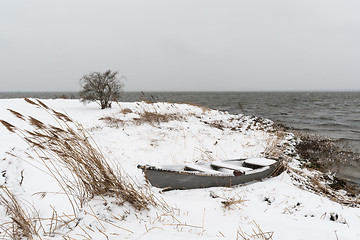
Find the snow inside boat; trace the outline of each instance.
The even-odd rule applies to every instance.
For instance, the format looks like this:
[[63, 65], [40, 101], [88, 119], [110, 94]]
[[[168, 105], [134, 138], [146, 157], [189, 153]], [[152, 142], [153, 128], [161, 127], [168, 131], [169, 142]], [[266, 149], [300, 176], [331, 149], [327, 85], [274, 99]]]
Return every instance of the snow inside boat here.
[[219, 161], [198, 163], [194, 164], [174, 165], [167, 165], [159, 167], [151, 166], [147, 165], [143, 166], [139, 165], [138, 168], [142, 169], [146, 178], [153, 186], [168, 189], [189, 189], [215, 187], [228, 187], [253, 181], [263, 179], [270, 176], [278, 167], [278, 161], [266, 158], [251, 158], [247, 159], [242, 159]]

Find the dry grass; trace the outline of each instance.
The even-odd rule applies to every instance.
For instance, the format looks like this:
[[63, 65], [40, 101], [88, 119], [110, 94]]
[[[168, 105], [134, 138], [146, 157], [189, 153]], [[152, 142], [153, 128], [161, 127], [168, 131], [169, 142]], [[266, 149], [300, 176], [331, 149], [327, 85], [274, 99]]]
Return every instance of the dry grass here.
[[337, 159], [337, 161], [345, 161], [340, 149], [334, 145], [334, 143], [329, 139], [321, 137], [316, 135], [312, 135], [298, 132], [295, 132], [296, 135], [301, 141], [296, 147], [299, 154], [302, 159], [306, 159], [306, 167], [311, 168], [322, 171], [326, 171], [332, 168], [336, 162], [333, 160]]
[[125, 108], [121, 110], [121, 113], [125, 115], [125, 114], [132, 113], [134, 112], [132, 110], [128, 108]]
[[267, 157], [272, 159], [276, 159], [279, 163], [278, 167], [275, 169], [271, 176], [276, 176], [280, 174], [288, 168], [288, 162], [290, 162], [294, 156], [295, 154], [291, 149], [289, 143], [285, 140], [287, 135], [287, 133], [281, 130], [278, 130], [274, 132], [274, 137], [272, 138], [268, 138], [266, 142], [266, 146], [264, 151], [263, 154]]
[[240, 196], [237, 196], [237, 198], [233, 197], [229, 197], [223, 198], [224, 200], [220, 202], [223, 204], [223, 208], [227, 210], [230, 210], [234, 208], [235, 207], [239, 209], [242, 208], [238, 205], [240, 205], [244, 206], [244, 203], [249, 200], [242, 199], [244, 198]]
[[[293, 131], [294, 137], [299, 140], [292, 151], [289, 145], [284, 140], [287, 133], [285, 127], [281, 126], [275, 126], [275, 139], [269, 139], [263, 155], [280, 160], [280, 164], [279, 166], [272, 175], [277, 175], [283, 171], [287, 171], [298, 186], [302, 188], [325, 196], [334, 201], [345, 205], [354, 206], [360, 206], [360, 200], [356, 197], [359, 195], [360, 191], [359, 187], [347, 181], [328, 175], [336, 166], [336, 164], [346, 161], [345, 156], [338, 147], [337, 148], [330, 139], [323, 138], [319, 136], [306, 134]], [[302, 165], [305, 169], [295, 169], [289, 165], [289, 162], [299, 155]], [[342, 189], [348, 193], [344, 196], [335, 191]], [[308, 169], [313, 172], [311, 174], [305, 173]]]
[[351, 152], [345, 150], [340, 147], [336, 145], [334, 140], [326, 138], [316, 135], [307, 134], [294, 131], [295, 136], [300, 139], [300, 143], [296, 147], [297, 152], [298, 152], [300, 157], [303, 161], [305, 167], [315, 169], [324, 172], [332, 172], [337, 171], [339, 165], [349, 162], [357, 162], [360, 158], [360, 154]]
[[[344, 162], [349, 161], [349, 155], [334, 144], [333, 140], [314, 135], [297, 132], [294, 132], [295, 136], [300, 139], [299, 145], [297, 143], [296, 149], [302, 162], [302, 167], [314, 172], [313, 174], [304, 178], [300, 178], [307, 189], [325, 195], [334, 201], [351, 206], [360, 206], [360, 200], [356, 197], [360, 195], [360, 188], [353, 183], [346, 180], [338, 178], [328, 173], [336, 172], [339, 164], [343, 164]], [[290, 169], [294, 177], [302, 174], [302, 172], [294, 169]], [[335, 191], [344, 189], [346, 192], [346, 196], [343, 196]], [[353, 154], [354, 159], [360, 157]]]
[[107, 117], [103, 117], [98, 120], [100, 120], [104, 121], [109, 127], [120, 128], [118, 127], [123, 127], [125, 125], [125, 121], [122, 120], [122, 119], [110, 116], [105, 116]]
[[97, 195], [108, 195], [117, 197], [123, 201], [128, 202], [137, 209], [142, 209], [147, 208], [148, 204], [157, 205], [151, 193], [142, 191], [139, 188], [128, 175], [118, 169], [114, 169], [111, 167], [99, 148], [91, 137], [81, 125], [73, 120], [68, 116], [52, 109], [39, 100], [35, 101], [25, 98], [25, 101], [32, 105], [45, 111], [53, 117], [56, 122], [56, 126], [46, 124], [30, 116], [27, 117], [17, 112], [10, 110], [16, 117], [28, 123], [32, 128], [32, 130], [26, 130], [17, 128], [11, 124], [3, 120], [0, 121], [10, 132], [14, 132], [30, 145], [51, 175], [55, 179], [66, 194], [73, 207], [75, 213], [76, 207], [81, 208], [86, 201]]
[[160, 113], [154, 112], [144, 111], [140, 113], [140, 117], [138, 118], [134, 118], [135, 124], [141, 125], [139, 124], [147, 123], [151, 125], [160, 124], [160, 123], [172, 121], [177, 120], [181, 120], [184, 118], [183, 117], [179, 115], [174, 113], [170, 114], [166, 113]]
[[341, 188], [346, 191], [346, 195], [340, 194], [337, 190], [330, 187], [331, 183], [326, 175], [321, 172], [317, 170], [312, 170], [311, 174], [305, 173], [303, 169], [298, 170], [288, 166], [287, 170], [296, 185], [305, 190], [309, 191], [325, 196], [331, 200], [338, 203], [352, 207], [359, 207], [360, 205], [359, 190], [355, 191], [350, 187], [346, 185]]
[[37, 231], [36, 222], [31, 219], [29, 215], [21, 206], [20, 202], [10, 190], [5, 186], [0, 186], [0, 203], [6, 210], [6, 215], [12, 220], [9, 222], [5, 222], [0, 225], [1, 233], [3, 239], [12, 239], [16, 240], [24, 238], [24, 237], [28, 239], [33, 239], [33, 236], [37, 236], [41, 239]]
[[[139, 117], [135, 117], [131, 120], [135, 125], [148, 124], [154, 126], [154, 125], [158, 125], [161, 123], [172, 121], [179, 120], [179, 121], [184, 119], [184, 116], [182, 116], [176, 113], [158, 113], [156, 107], [155, 109], [155, 105], [153, 111], [149, 111], [144, 108], [138, 113]], [[127, 122], [118, 117], [114, 116], [108, 116], [98, 119], [103, 121], [110, 127], [114, 127], [116, 128], [123, 127], [125, 124]], [[133, 113], [132, 109], [126, 108], [125, 108], [121, 110], [121, 114], [125, 115], [129, 113]], [[149, 104], [153, 104], [151, 103], [146, 103]], [[121, 108], [120, 104], [119, 105]]]
[[273, 238], [274, 232], [264, 232], [256, 222], [254, 220], [254, 225], [257, 227], [251, 231], [253, 232], [247, 233], [243, 232], [241, 229], [237, 231], [237, 240], [241, 239], [246, 240], [272, 240]]
[[[341, 162], [344, 158], [339, 148], [337, 148], [330, 140], [321, 137], [297, 132], [293, 132], [296, 138], [301, 139], [296, 146], [295, 144], [295, 152], [287, 152], [289, 149], [287, 144], [281, 144], [284, 138], [286, 132], [282, 129], [278, 129], [275, 133], [276, 137], [273, 141], [269, 141], [264, 155], [281, 160], [279, 167], [273, 174], [273, 176], [285, 171], [287, 171], [291, 176], [295, 184], [302, 188], [325, 196], [334, 201], [345, 205], [354, 206], [360, 206], [360, 200], [356, 197], [360, 191], [358, 187], [351, 183], [335, 177], [328, 175], [335, 165], [335, 159]], [[294, 159], [292, 158], [299, 156], [302, 161], [302, 166], [305, 170], [292, 168], [288, 163]], [[347, 192], [346, 197], [336, 191], [341, 189]], [[307, 170], [312, 171], [310, 175]]]
[[272, 138], [269, 137], [266, 141], [266, 146], [264, 151], [264, 155], [277, 159], [285, 157], [284, 155], [285, 151], [287, 148], [288, 147], [282, 144], [282, 143], [285, 137], [285, 133], [283, 132], [277, 131], [276, 133], [275, 131], [275, 136]]

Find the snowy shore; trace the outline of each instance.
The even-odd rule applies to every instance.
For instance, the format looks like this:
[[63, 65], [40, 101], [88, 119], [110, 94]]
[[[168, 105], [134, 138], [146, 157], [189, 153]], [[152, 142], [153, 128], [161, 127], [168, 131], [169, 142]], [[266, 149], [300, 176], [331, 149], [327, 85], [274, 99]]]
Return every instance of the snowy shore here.
[[[328, 197], [305, 190], [302, 181], [295, 181], [290, 172], [285, 171], [280, 175], [263, 181], [230, 188], [215, 188], [161, 192], [158, 188], [150, 187], [152, 194], [167, 203], [167, 210], [150, 205], [148, 210], [136, 210], [128, 203], [120, 204], [115, 198], [107, 196], [96, 196], [74, 213], [71, 206], [62, 190], [35, 156], [29, 157], [32, 152], [26, 142], [0, 125], [0, 170], [2, 174], [0, 184], [7, 187], [18, 199], [31, 216], [43, 219], [38, 231], [44, 239], [63, 239], [65, 235], [73, 239], [127, 239], [219, 239], [264, 239], [253, 236], [255, 232], [263, 236], [270, 236], [274, 239], [360, 239], [360, 209], [343, 205], [329, 199]], [[146, 184], [143, 174], [136, 166], [148, 164], [153, 165], [191, 163], [198, 161], [208, 161], [276, 155], [287, 159], [293, 168], [298, 169], [294, 145], [296, 141], [291, 134], [278, 132], [273, 127], [271, 121], [249, 116], [235, 115], [188, 104], [154, 103], [139, 102], [114, 104], [112, 109], [101, 110], [96, 103], [84, 105], [77, 100], [42, 100], [45, 104], [59, 112], [65, 113], [84, 127], [94, 140], [112, 166], [119, 166], [142, 187]], [[54, 124], [54, 119], [41, 109], [37, 108], [21, 99], [2, 99], [0, 103], [0, 118], [22, 129], [28, 128], [25, 122], [15, 117], [8, 109], [15, 110], [25, 116], [29, 115], [46, 123]], [[5, 209], [2, 205], [0, 209], [0, 237], [6, 238], [8, 217]], [[226, 207], [224, 202], [238, 202]], [[56, 211], [57, 218], [52, 217]]]

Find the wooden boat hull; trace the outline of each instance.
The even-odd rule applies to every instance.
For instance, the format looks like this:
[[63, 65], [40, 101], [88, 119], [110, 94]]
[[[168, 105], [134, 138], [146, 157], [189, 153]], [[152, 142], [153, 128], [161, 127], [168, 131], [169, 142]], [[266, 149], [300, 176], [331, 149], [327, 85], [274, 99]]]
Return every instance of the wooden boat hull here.
[[198, 174], [186, 172], [182, 172], [167, 170], [144, 166], [140, 167], [143, 171], [147, 180], [154, 186], [159, 188], [174, 189], [193, 189], [198, 188], [221, 187], [230, 187], [236, 185], [243, 184], [249, 182], [263, 179], [270, 176], [277, 168], [278, 164], [274, 164], [270, 166], [263, 169], [265, 170], [258, 169], [260, 170], [250, 174], [245, 174], [238, 176], [229, 176]]

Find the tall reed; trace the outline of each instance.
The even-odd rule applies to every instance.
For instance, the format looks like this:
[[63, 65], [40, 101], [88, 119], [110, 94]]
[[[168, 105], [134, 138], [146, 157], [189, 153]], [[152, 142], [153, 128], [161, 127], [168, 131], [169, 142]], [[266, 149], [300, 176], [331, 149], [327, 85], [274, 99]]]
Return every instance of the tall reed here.
[[0, 225], [0, 232], [3, 239], [12, 239], [16, 240], [21, 239], [25, 237], [32, 240], [34, 235], [41, 239], [37, 231], [36, 227], [36, 223], [29, 215], [24, 209], [15, 195], [5, 186], [0, 186], [0, 205], [6, 209], [6, 214], [11, 220], [11, 222], [5, 222]]
[[26, 102], [48, 113], [56, 121], [55, 125], [47, 124], [31, 116], [25, 116], [18, 112], [8, 109], [14, 116], [26, 122], [31, 126], [31, 130], [21, 129], [6, 121], [0, 119], [0, 121], [10, 132], [15, 133], [22, 138], [25, 142], [29, 144], [35, 153], [54, 179], [55, 179], [66, 194], [75, 211], [76, 207], [81, 208], [86, 201], [96, 195], [111, 195], [129, 203], [137, 209], [143, 209], [148, 207], [148, 204], [157, 205], [152, 195], [149, 191], [145, 192], [140, 190], [139, 186], [125, 173], [119, 170], [120, 167], [113, 169], [91, 136], [80, 124], [73, 120], [67, 115], [54, 110], [38, 99], [34, 100], [25, 98]]

